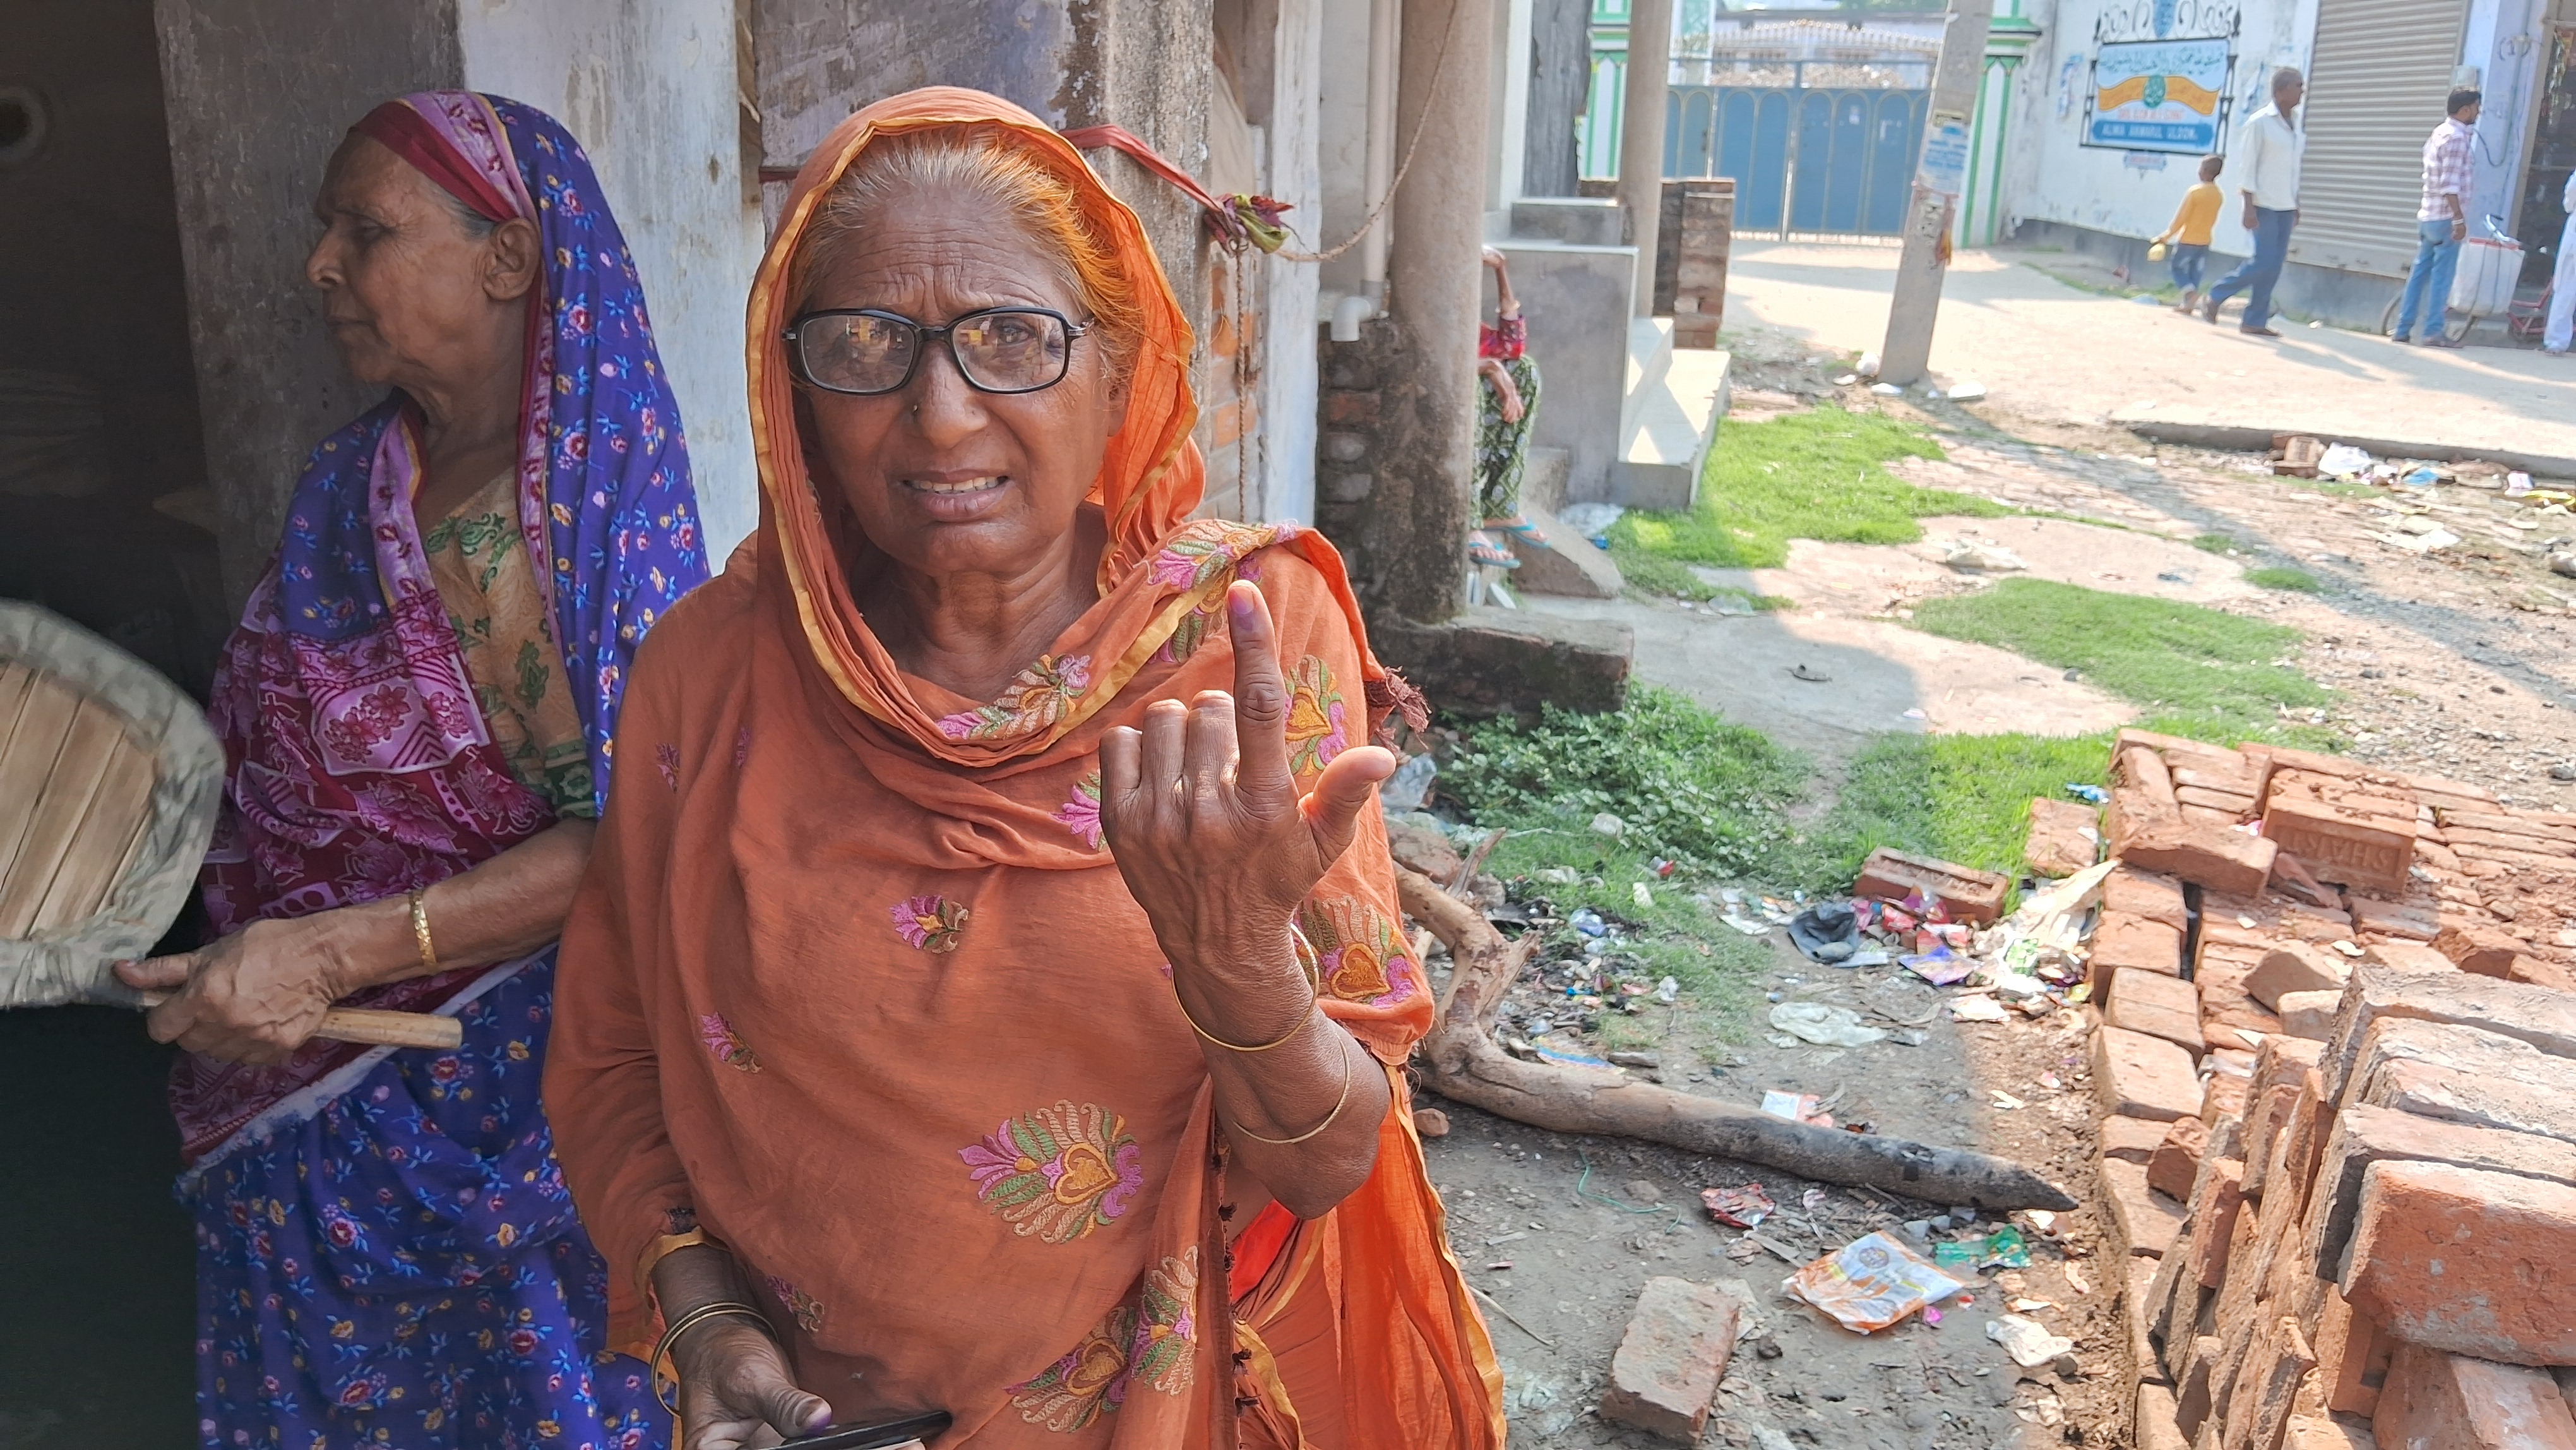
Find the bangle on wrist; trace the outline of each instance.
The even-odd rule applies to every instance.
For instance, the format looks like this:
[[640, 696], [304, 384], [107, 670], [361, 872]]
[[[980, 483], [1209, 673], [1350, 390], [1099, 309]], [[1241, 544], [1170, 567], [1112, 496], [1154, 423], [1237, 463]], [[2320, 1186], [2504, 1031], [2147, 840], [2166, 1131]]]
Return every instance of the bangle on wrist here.
[[1290, 1146], [1300, 1144], [1317, 1137], [1333, 1125], [1347, 1106], [1354, 1076], [1350, 1054], [1351, 1044], [1345, 1043], [1342, 1050], [1343, 1078], [1340, 1094], [1330, 1113], [1316, 1127], [1294, 1137], [1284, 1138], [1268, 1138], [1242, 1129], [1238, 1123], [1229, 1125], [1234, 1132], [1251, 1141], [1276, 1146]]
[[1314, 1017], [1320, 1004], [1320, 957], [1292, 920], [1289, 929], [1292, 951], [1310, 993], [1310, 1002], [1294, 1024], [1284, 1033], [1270, 1042], [1257, 1045], [1245, 1045], [1227, 1041], [1208, 1032], [1197, 1020], [1180, 997], [1175, 982], [1175, 1001], [1188, 1025], [1203, 1040], [1230, 1051], [1249, 1054], [1273, 1051], [1294, 1039]]
[[[759, 1324], [765, 1334], [771, 1332], [766, 1316], [755, 1306], [738, 1301], [718, 1300], [697, 1305], [670, 1322], [654, 1347], [649, 1364], [653, 1373], [655, 1394], [665, 1408], [676, 1414], [679, 1382], [675, 1363], [669, 1357], [681, 1336], [704, 1321], [720, 1317], [749, 1317]], [[667, 1374], [664, 1368], [666, 1362], [672, 1364]]]
[[436, 952], [425, 903], [426, 888], [417, 888], [407, 894], [408, 914], [419, 958], [426, 973], [434, 976], [440, 974], [443, 970]]

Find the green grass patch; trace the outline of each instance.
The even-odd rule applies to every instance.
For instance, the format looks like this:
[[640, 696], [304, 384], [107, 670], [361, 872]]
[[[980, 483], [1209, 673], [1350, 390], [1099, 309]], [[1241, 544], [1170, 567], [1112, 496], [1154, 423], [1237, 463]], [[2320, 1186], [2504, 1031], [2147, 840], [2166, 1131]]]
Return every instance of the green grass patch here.
[[1734, 724], [1671, 691], [1639, 685], [1621, 711], [1589, 716], [1545, 706], [1538, 721], [1525, 724], [1509, 717], [1461, 725], [1459, 746], [1442, 765], [1438, 788], [1480, 825], [1590, 835], [1590, 820], [1604, 812], [1620, 817], [1626, 828], [1616, 844], [1628, 851], [1680, 861], [1720, 875], [1758, 875], [1786, 830], [1786, 813], [1811, 776], [1807, 760], [1749, 727]]
[[2064, 798], [2066, 784], [2104, 785], [2109, 761], [2109, 739], [2102, 735], [2068, 738], [2005, 733], [2001, 735], [1893, 735], [1882, 737], [1854, 760], [1837, 801], [1806, 844], [1802, 884], [1815, 891], [1845, 890], [1870, 850], [1886, 847], [2012, 875], [2020, 872], [2032, 798]]
[[1876, 414], [1853, 414], [1829, 405], [1757, 422], [1724, 424], [1705, 466], [1698, 505], [1689, 513], [1629, 512], [1611, 528], [1612, 554], [1626, 570], [1632, 558], [1726, 567], [1777, 567], [1786, 561], [1789, 538], [1881, 544], [1910, 543], [1922, 537], [1916, 518], [1944, 514], [1996, 517], [2010, 511], [1982, 497], [1906, 484], [1887, 471], [1885, 463], [1903, 457], [1941, 458], [1941, 449], [1921, 429]]
[[2195, 549], [2222, 556], [2238, 552], [2242, 546], [2234, 537], [2221, 533], [2203, 533], [2194, 537], [2190, 542]]
[[1624, 516], [1608, 535], [1608, 552], [1630, 591], [1700, 603], [1715, 598], [1720, 591], [1697, 576], [1686, 563], [1648, 550], [1634, 541], [1620, 526], [1627, 522]]
[[2296, 568], [2283, 566], [2263, 566], [2247, 570], [2244, 576], [2248, 582], [2262, 588], [2316, 594], [2324, 592], [2325, 585], [2312, 574]]
[[1998, 646], [2058, 669], [2079, 668], [2093, 684], [2165, 717], [2188, 722], [2201, 732], [2282, 738], [2280, 708], [2315, 709], [2331, 703], [2333, 694], [2292, 667], [2274, 663], [2299, 645], [2298, 630], [2187, 603], [2105, 592], [2042, 580], [2008, 579], [1975, 593], [1926, 601], [1915, 608], [1913, 626], [1941, 636]]

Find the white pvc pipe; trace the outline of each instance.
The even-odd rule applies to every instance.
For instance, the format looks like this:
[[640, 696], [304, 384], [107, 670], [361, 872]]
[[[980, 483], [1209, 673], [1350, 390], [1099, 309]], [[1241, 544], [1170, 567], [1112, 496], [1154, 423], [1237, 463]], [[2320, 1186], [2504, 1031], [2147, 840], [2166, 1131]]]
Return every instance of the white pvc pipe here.
[[1361, 324], [1377, 314], [1378, 305], [1370, 296], [1352, 293], [1336, 299], [1331, 310], [1329, 337], [1333, 342], [1351, 342], [1359, 339]]
[[[1364, 204], [1371, 211], [1377, 210], [1390, 191], [1395, 164], [1394, 118], [1396, 109], [1399, 26], [1402, 0], [1372, 0], [1367, 103]], [[1363, 288], [1373, 313], [1384, 304], [1388, 266], [1390, 219], [1381, 214], [1361, 243]], [[1336, 307], [1334, 338], [1342, 341], [1340, 312]]]

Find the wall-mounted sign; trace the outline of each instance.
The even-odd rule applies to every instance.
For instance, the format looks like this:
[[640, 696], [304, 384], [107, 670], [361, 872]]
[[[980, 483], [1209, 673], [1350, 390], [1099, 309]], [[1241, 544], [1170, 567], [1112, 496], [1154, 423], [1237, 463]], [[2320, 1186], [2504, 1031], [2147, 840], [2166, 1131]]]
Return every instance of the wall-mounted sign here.
[[1962, 112], [1934, 111], [1929, 115], [1916, 182], [1926, 190], [1953, 197], [1963, 192], [1969, 154], [1969, 117]]
[[2093, 75], [2082, 144], [2131, 151], [2204, 154], [2218, 152], [2229, 107], [2228, 86], [2234, 42], [2229, 37], [2106, 43], [2100, 46], [2093, 62]]

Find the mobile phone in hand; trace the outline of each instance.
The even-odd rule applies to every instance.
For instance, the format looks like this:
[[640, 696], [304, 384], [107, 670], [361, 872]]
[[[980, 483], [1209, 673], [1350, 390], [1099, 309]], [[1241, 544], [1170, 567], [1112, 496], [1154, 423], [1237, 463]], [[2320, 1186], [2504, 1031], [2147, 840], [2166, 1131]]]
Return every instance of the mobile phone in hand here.
[[811, 1436], [788, 1441], [781, 1450], [885, 1450], [917, 1440], [924, 1441], [951, 1428], [952, 1416], [944, 1411], [933, 1411], [893, 1420], [861, 1425], [830, 1427]]

